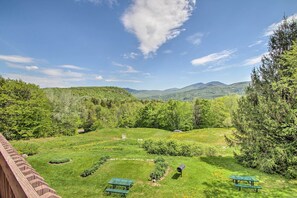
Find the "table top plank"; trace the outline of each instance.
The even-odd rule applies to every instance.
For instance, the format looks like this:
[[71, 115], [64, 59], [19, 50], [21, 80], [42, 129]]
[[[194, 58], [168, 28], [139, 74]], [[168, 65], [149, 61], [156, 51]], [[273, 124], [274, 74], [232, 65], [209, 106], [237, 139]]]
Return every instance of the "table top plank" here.
[[231, 174], [230, 179], [236, 180], [247, 181], [257, 182], [260, 181], [255, 178], [256, 177], [250, 176], [242, 176], [232, 175]]
[[112, 178], [108, 183], [108, 184], [117, 185], [126, 186], [130, 186], [134, 183], [133, 180], [126, 179], [120, 178]]

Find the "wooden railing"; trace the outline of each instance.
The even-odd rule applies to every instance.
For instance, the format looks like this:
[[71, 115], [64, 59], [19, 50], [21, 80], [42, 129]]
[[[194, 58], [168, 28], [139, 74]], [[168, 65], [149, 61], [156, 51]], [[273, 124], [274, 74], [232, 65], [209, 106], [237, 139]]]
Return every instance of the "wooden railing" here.
[[17, 152], [5, 138], [1, 133], [0, 135], [0, 198], [60, 198], [53, 189], [49, 187], [42, 177], [30, 166], [22, 156], [17, 153]]

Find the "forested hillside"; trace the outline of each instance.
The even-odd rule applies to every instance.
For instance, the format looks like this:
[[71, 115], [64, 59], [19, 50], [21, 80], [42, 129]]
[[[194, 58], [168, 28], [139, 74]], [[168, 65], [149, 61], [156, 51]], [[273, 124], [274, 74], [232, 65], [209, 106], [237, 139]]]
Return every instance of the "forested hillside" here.
[[55, 92], [53, 93], [60, 94], [61, 92], [65, 92], [69, 91], [73, 94], [72, 95], [81, 97], [101, 99], [112, 100], [116, 99], [117, 100], [125, 100], [136, 99], [130, 93], [125, 90], [121, 88], [115, 87], [72, 87], [70, 88], [45, 88], [46, 93]]
[[212, 127], [232, 127], [231, 114], [237, 107], [238, 96], [234, 95], [218, 98], [212, 100], [202, 99], [198, 99], [191, 101], [185, 101], [171, 100], [167, 101], [155, 100], [140, 100], [135, 98], [124, 89], [113, 87], [90, 87], [68, 88], [56, 88], [40, 89], [38, 86], [19, 81], [1, 78], [0, 101], [0, 116], [1, 120], [0, 125], [0, 129], [8, 139], [20, 139], [34, 137], [39, 137], [61, 135], [72, 135], [76, 133], [79, 128], [83, 128], [85, 132], [103, 128], [113, 128], [120, 127], [131, 128], [135, 127], [158, 128], [172, 131], [177, 129], [186, 131], [197, 128]]
[[239, 95], [243, 95], [246, 87], [248, 86], [249, 82], [241, 82], [228, 85], [217, 81], [213, 81], [205, 84], [203, 83], [198, 83], [181, 88], [180, 89], [174, 88], [161, 91], [162, 90], [136, 90], [127, 88], [126, 90], [136, 97], [142, 99], [150, 99], [169, 100], [171, 99], [187, 101], [191, 101], [197, 98], [203, 98], [208, 99], [215, 98], [235, 94]]

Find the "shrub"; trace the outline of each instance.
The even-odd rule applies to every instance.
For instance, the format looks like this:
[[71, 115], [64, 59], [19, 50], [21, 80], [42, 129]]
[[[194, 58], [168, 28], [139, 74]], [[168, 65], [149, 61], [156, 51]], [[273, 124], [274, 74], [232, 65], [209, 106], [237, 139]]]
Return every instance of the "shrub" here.
[[61, 158], [57, 159], [53, 159], [49, 161], [49, 163], [54, 164], [60, 164], [65, 163], [70, 161], [70, 159], [68, 158]]
[[28, 154], [26, 155], [30, 156], [34, 155], [38, 153], [38, 148], [40, 147], [36, 144], [32, 143], [23, 143], [19, 144], [15, 146], [19, 153], [22, 154]]
[[178, 143], [177, 141], [171, 140], [167, 141], [159, 140], [155, 141], [148, 139], [150, 140], [145, 140], [142, 147], [149, 153], [152, 154], [164, 155], [177, 156], [199, 156], [203, 154], [202, 149], [198, 145], [186, 143]]
[[98, 162], [97, 160], [96, 164], [95, 162], [92, 167], [83, 171], [80, 175], [82, 177], [86, 177], [92, 174], [102, 165], [111, 157], [108, 156], [104, 156], [100, 158]]
[[168, 165], [163, 158], [159, 157], [154, 160], [155, 164], [155, 169], [150, 174], [150, 179], [153, 180], [158, 180], [163, 177], [167, 169]]
[[210, 147], [206, 148], [205, 152], [206, 156], [216, 156], [218, 152], [218, 150], [214, 147]]

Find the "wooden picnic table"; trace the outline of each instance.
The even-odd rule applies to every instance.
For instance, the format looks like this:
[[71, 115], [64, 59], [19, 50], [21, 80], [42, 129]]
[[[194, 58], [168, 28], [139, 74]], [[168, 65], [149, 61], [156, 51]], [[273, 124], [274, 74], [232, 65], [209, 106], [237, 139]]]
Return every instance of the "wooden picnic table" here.
[[256, 177], [250, 176], [242, 176], [232, 175], [231, 177], [230, 175], [230, 180], [231, 178], [236, 185], [237, 183], [238, 185], [239, 181], [246, 181], [252, 185], [250, 186], [254, 186], [254, 182], [258, 182], [260, 181], [255, 178]]
[[133, 180], [126, 179], [120, 178], [113, 178], [107, 183], [110, 184], [113, 186], [114, 189], [116, 186], [123, 186], [127, 188], [125, 189], [129, 189], [131, 186], [132, 188], [133, 182], [134, 184]]

